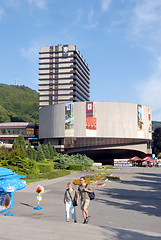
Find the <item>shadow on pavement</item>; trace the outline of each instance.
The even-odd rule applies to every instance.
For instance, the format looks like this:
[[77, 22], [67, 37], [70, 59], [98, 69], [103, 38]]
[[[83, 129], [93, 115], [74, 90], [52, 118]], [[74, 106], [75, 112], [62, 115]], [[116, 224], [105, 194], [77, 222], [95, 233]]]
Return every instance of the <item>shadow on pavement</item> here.
[[31, 205], [26, 203], [19, 203], [22, 205], [33, 208], [34, 206]]
[[[132, 210], [141, 212], [148, 215], [160, 217], [161, 215], [161, 174], [143, 173], [136, 173], [136, 175], [133, 180], [129, 181], [130, 180], [125, 180], [120, 184], [120, 188], [107, 188], [96, 190], [98, 191], [102, 194], [102, 198], [95, 199], [99, 202], [103, 203], [124, 209]], [[135, 187], [136, 185], [136, 191], [134, 187], [129, 187], [134, 185]], [[111, 200], [110, 199], [110, 198], [115, 199], [115, 201]]]
[[[114, 239], [125, 240], [123, 239], [130, 240], [137, 240], [135, 239], [142, 240], [159, 240], [161, 239], [161, 235], [159, 234], [155, 234], [155, 232], [152, 236], [149, 232], [149, 234], [145, 234], [140, 232], [131, 231], [131, 230], [111, 228], [103, 226], [99, 226], [102, 228], [106, 230], [108, 230], [114, 233], [115, 236], [111, 236], [110, 239], [110, 240]], [[107, 237], [109, 236], [105, 236], [105, 238], [103, 239], [107, 240], [108, 239]], [[103, 234], [105, 235], [105, 233]]]

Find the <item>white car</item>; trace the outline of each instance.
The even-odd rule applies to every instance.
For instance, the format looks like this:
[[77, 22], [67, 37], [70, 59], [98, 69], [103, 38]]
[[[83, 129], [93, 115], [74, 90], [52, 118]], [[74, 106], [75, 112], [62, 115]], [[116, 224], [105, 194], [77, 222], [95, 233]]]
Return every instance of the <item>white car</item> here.
[[3, 144], [2, 140], [1, 142], [0, 140], [0, 144]]

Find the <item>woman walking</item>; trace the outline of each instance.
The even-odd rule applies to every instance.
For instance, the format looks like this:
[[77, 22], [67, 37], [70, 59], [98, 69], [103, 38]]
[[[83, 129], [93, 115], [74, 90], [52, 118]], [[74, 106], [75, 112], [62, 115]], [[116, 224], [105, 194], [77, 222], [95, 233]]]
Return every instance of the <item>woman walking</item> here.
[[75, 202], [76, 204], [77, 195], [76, 191], [72, 188], [72, 184], [70, 181], [67, 185], [68, 188], [66, 190], [64, 196], [64, 202], [66, 210], [66, 222], [69, 222], [70, 216], [70, 212], [71, 210], [72, 218], [74, 221], [75, 224], [77, 222], [76, 217]]

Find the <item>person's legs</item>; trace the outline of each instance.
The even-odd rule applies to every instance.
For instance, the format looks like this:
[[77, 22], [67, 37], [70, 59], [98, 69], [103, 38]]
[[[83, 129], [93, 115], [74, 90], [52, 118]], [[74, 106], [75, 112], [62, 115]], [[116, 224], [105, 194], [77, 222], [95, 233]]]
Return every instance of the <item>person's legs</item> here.
[[82, 211], [83, 218], [86, 219], [86, 210], [84, 208]]
[[84, 208], [83, 210], [83, 214], [85, 217], [86, 219], [88, 216], [88, 210]]
[[66, 221], [69, 222], [69, 218], [70, 218], [69, 212], [71, 204], [71, 203], [66, 201], [65, 205], [66, 209]]
[[84, 222], [85, 224], [86, 216], [84, 209], [85, 201], [81, 201], [81, 207], [82, 213], [84, 220]]
[[76, 212], [75, 208], [71, 202], [70, 210], [71, 208], [72, 220], [73, 218], [75, 223], [76, 221]]
[[84, 208], [82, 211], [83, 216], [84, 218], [84, 222], [82, 223], [87, 223], [88, 221], [87, 222], [88, 217], [88, 213], [87, 209]]
[[87, 209], [89, 205], [90, 200], [86, 199], [88, 200], [83, 201], [81, 206], [82, 208], [82, 214], [84, 218], [84, 222], [82, 223], [87, 223], [88, 221], [87, 222], [88, 214], [88, 210]]

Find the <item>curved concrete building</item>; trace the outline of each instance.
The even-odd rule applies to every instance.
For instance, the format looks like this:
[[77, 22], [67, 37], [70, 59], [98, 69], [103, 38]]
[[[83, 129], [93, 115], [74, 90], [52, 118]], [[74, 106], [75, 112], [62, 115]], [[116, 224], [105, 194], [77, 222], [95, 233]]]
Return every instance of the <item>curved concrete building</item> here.
[[49, 141], [61, 151], [69, 153], [78, 153], [76, 152], [84, 153], [94, 159], [101, 158], [111, 159], [118, 158], [127, 158], [136, 155], [141, 157], [151, 153], [151, 140], [152, 136], [151, 127], [151, 108], [147, 106], [138, 104], [115, 102], [75, 102], [73, 103], [62, 103], [44, 107], [40, 109], [39, 124], [39, 138], [41, 142], [46, 143]]

